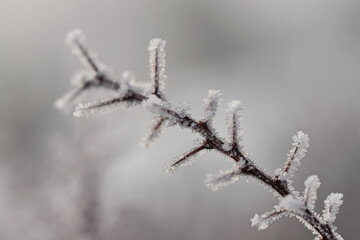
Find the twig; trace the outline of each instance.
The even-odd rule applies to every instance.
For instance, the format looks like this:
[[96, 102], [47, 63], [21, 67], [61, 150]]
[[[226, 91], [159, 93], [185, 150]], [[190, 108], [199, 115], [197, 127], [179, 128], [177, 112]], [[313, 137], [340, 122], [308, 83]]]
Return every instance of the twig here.
[[108, 89], [119, 95], [111, 99], [90, 104], [79, 104], [74, 112], [74, 116], [87, 116], [94, 113], [104, 111], [125, 103], [125, 106], [141, 105], [154, 115], [155, 121], [145, 138], [144, 145], [148, 146], [153, 139], [160, 133], [161, 128], [166, 122], [168, 126], [177, 125], [191, 130], [202, 138], [201, 144], [166, 166], [167, 173], [175, 173], [180, 166], [191, 164], [190, 158], [204, 150], [210, 150], [219, 152], [235, 161], [235, 168], [223, 171], [218, 174], [209, 175], [206, 181], [206, 185], [214, 190], [234, 182], [242, 175], [249, 176], [261, 182], [279, 198], [279, 203], [274, 210], [261, 216], [256, 215], [252, 220], [252, 225], [264, 230], [273, 221], [284, 215], [296, 217], [320, 239], [329, 240], [341, 240], [341, 236], [335, 232], [336, 228], [332, 225], [342, 201], [342, 194], [331, 194], [325, 202], [326, 206], [323, 217], [313, 211], [316, 198], [316, 190], [321, 185], [317, 177], [309, 177], [305, 183], [306, 188], [302, 197], [291, 185], [291, 177], [300, 164], [300, 160], [304, 157], [309, 145], [309, 140], [306, 134], [299, 132], [293, 137], [294, 143], [284, 167], [276, 170], [274, 177], [267, 173], [248, 157], [242, 145], [242, 130], [241, 126], [242, 108], [239, 101], [232, 101], [228, 106], [229, 141], [219, 136], [211, 124], [215, 115], [220, 97], [219, 91], [211, 90], [204, 102], [204, 113], [201, 120], [196, 120], [189, 114], [187, 105], [173, 106], [165, 97], [164, 89], [166, 77], [164, 73], [165, 69], [165, 41], [158, 39], [152, 40], [149, 45], [150, 59], [150, 85], [139, 84], [131, 74], [125, 73], [120, 81], [114, 80], [105, 73], [93, 54], [86, 46], [84, 37], [80, 30], [75, 30], [68, 35], [68, 43], [73, 46], [74, 53], [80, 57], [94, 77], [78, 84], [76, 94], [72, 94], [70, 98], [66, 96], [58, 101], [67, 104], [57, 104], [57, 107], [63, 108], [67, 105], [73, 105], [78, 96], [88, 90], [90, 86]]

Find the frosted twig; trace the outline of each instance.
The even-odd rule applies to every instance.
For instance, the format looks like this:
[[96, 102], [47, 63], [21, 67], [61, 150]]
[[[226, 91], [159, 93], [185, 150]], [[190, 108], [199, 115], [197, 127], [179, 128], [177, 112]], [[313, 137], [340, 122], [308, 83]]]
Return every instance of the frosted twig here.
[[286, 211], [287, 210], [282, 209], [278, 210], [276, 209], [269, 212], [267, 212], [260, 216], [257, 214], [255, 215], [253, 219], [251, 219], [252, 224], [253, 228], [254, 226], [258, 227], [258, 230], [263, 230], [267, 228], [268, 228], [269, 224], [282, 217], [291, 214]]
[[229, 142], [219, 136], [211, 124], [216, 113], [221, 92], [212, 89], [204, 100], [205, 106], [202, 118], [198, 121], [190, 115], [188, 103], [175, 106], [166, 99], [164, 94], [165, 80], [165, 41], [158, 39], [152, 40], [149, 45], [150, 61], [150, 87], [136, 81], [132, 74], [127, 71], [119, 82], [115, 80], [103, 71], [94, 53], [86, 47], [84, 35], [78, 29], [69, 34], [68, 41], [75, 52], [92, 72], [93, 77], [84, 81], [78, 81], [72, 90], [55, 105], [63, 109], [67, 105], [73, 105], [79, 95], [89, 88], [104, 88], [116, 92], [117, 96], [109, 100], [91, 104], [80, 104], [73, 114], [77, 116], [83, 116], [100, 111], [112, 109], [112, 107], [123, 103], [132, 103], [127, 106], [140, 105], [152, 113], [155, 120], [143, 142], [146, 147], [160, 132], [160, 130], [167, 122], [167, 126], [179, 126], [190, 130], [202, 138], [201, 143], [184, 155], [167, 165], [165, 169], [169, 173], [174, 173], [180, 166], [189, 165], [196, 154], [205, 150], [211, 150], [219, 152], [236, 163], [233, 169], [222, 171], [217, 174], [207, 175], [206, 185], [214, 190], [234, 182], [242, 175], [249, 176], [263, 183], [265, 187], [272, 190], [279, 199], [279, 205], [275, 207], [275, 210], [261, 215], [256, 215], [252, 220], [252, 225], [264, 230], [273, 221], [285, 215], [290, 216], [295, 216], [320, 239], [327, 240], [340, 240], [342, 236], [335, 232], [336, 228], [333, 224], [340, 205], [342, 204], [342, 194], [331, 194], [325, 201], [325, 209], [322, 218], [314, 211], [316, 196], [316, 190], [321, 184], [316, 176], [309, 177], [305, 182], [305, 189], [302, 197], [297, 193], [291, 185], [291, 177], [300, 164], [300, 160], [304, 157], [309, 145], [309, 139], [307, 135], [300, 131], [293, 137], [294, 143], [283, 168], [276, 170], [274, 178], [268, 174], [254, 162], [248, 156], [243, 150], [241, 121], [242, 115], [242, 108], [239, 101], [233, 101], [229, 103], [228, 108]]
[[305, 134], [301, 131], [300, 131], [294, 136], [293, 137], [293, 146], [290, 151], [288, 155], [287, 161], [286, 161], [282, 170], [281, 171], [277, 171], [276, 178], [282, 180], [287, 181], [288, 183], [292, 183], [291, 182], [290, 178], [294, 175], [293, 174], [301, 164], [300, 160], [304, 157], [308, 147], [309, 147], [309, 139], [307, 134]]
[[331, 224], [334, 222], [339, 211], [339, 209], [343, 202], [342, 198], [343, 196], [343, 194], [337, 193], [331, 193], [326, 199], [324, 202], [325, 204], [325, 209], [323, 210], [323, 214], [322, 216], [325, 223], [329, 223]]
[[316, 175], [312, 175], [307, 178], [304, 183], [305, 185], [305, 189], [303, 195], [304, 200], [303, 198], [304, 205], [308, 207], [309, 210], [313, 210], [315, 206], [316, 198], [317, 200], [317, 190], [320, 186], [321, 184], [318, 177]]
[[243, 147], [241, 146], [243, 132], [242, 129], [241, 123], [242, 117], [242, 111], [243, 109], [239, 100], [232, 100], [228, 105], [228, 110], [227, 108], [228, 116], [228, 123], [229, 127], [228, 132], [231, 142], [232, 146], [239, 146], [239, 151], [241, 151]]
[[237, 165], [235, 165], [234, 169], [222, 170], [220, 170], [220, 172], [216, 174], [209, 174], [206, 176], [206, 180], [204, 181], [207, 187], [211, 189], [213, 191], [215, 191], [222, 187], [225, 187], [233, 183], [238, 180], [241, 174], [241, 171]]
[[162, 117], [156, 117], [153, 123], [149, 129], [147, 133], [143, 138], [142, 140], [142, 144], [144, 147], [148, 147], [150, 144], [152, 142], [159, 136], [162, 129], [165, 124], [165, 119]]

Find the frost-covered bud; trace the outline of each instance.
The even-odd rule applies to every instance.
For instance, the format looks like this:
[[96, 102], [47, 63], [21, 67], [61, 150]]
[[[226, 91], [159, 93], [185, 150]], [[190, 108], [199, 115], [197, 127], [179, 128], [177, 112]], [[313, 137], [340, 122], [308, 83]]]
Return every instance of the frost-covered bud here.
[[325, 202], [325, 207], [323, 211], [323, 216], [322, 214], [323, 220], [327, 223], [333, 223], [336, 219], [336, 215], [338, 214], [340, 206], [341, 206], [343, 202], [342, 197], [343, 199], [343, 194], [339, 193], [332, 193], [325, 199], [324, 204]]
[[202, 121], [207, 122], [212, 122], [217, 110], [221, 96], [221, 94], [219, 90], [209, 90], [208, 93], [207, 97], [204, 100], [204, 111], [202, 119]]
[[317, 175], [312, 175], [307, 178], [304, 183], [305, 185], [305, 189], [303, 195], [303, 197], [304, 205], [308, 207], [310, 209], [308, 210], [313, 210], [315, 206], [315, 204], [317, 197], [317, 190], [320, 186], [321, 184]]
[[152, 85], [152, 88], [151, 93], [155, 94], [158, 97], [163, 98], [166, 77], [165, 72], [165, 67], [166, 63], [165, 58], [165, 49], [166, 41], [157, 38], [150, 41], [148, 49], [150, 55], [149, 60], [150, 77]]

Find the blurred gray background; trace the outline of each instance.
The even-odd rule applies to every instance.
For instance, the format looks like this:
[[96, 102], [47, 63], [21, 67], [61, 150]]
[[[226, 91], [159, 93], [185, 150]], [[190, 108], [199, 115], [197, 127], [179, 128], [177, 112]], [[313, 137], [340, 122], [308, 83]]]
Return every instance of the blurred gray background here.
[[200, 116], [202, 101], [209, 89], [219, 89], [223, 94], [223, 102], [215, 121], [215, 126], [223, 136], [226, 132], [225, 117], [225, 103], [233, 99], [240, 99], [245, 107], [244, 129], [245, 144], [255, 160], [271, 173], [284, 162], [291, 145], [291, 137], [300, 129], [310, 135], [310, 149], [295, 177], [295, 186], [299, 191], [303, 191], [303, 182], [309, 174], [317, 174], [322, 182], [316, 208], [321, 213], [324, 198], [331, 192], [344, 192], [344, 204], [336, 222], [340, 234], [346, 239], [356, 239], [356, 229], [359, 214], [360, 124], [360, 66], [360, 2], [356, 0], [263, 0], [211, 1], [207, 0], [157, 1], [34, 0], [30, 1], [1, 0], [0, 17], [0, 239], [8, 240], [27, 239], [45, 240], [68, 239], [207, 239], [258, 239], [314, 239], [310, 232], [294, 219], [285, 218], [272, 224], [267, 230], [259, 232], [251, 227], [250, 218], [271, 209], [277, 200], [257, 183], [243, 179], [228, 187], [213, 193], [203, 185], [205, 174], [231, 167], [232, 163], [216, 153], [207, 153], [196, 159], [192, 166], [181, 169], [174, 177], [162, 173], [162, 165], [192, 147], [195, 136], [178, 128], [166, 129], [158, 141], [148, 149], [141, 148], [138, 143], [151, 121], [151, 115], [140, 108], [120, 110], [86, 119], [78, 119], [62, 114], [53, 108], [53, 102], [69, 89], [69, 80], [74, 71], [83, 68], [78, 60], [72, 55], [64, 42], [64, 35], [74, 28], [81, 28], [87, 35], [89, 44], [96, 50], [101, 60], [113, 68], [114, 75], [119, 76], [123, 70], [133, 70], [137, 79], [145, 81], [149, 79], [147, 45], [150, 38], [159, 37], [167, 40], [167, 97], [175, 103], [181, 100], [190, 101], [194, 116]]

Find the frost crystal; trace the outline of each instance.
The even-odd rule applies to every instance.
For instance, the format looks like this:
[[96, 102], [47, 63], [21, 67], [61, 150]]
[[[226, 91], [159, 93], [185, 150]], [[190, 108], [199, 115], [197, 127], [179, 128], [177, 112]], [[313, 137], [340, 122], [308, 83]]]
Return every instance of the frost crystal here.
[[150, 79], [151, 77], [152, 87], [152, 93], [156, 95], [157, 97], [162, 98], [164, 97], [165, 79], [166, 79], [165, 70], [165, 63], [166, 65], [165, 56], [165, 47], [166, 41], [159, 39], [154, 39], [150, 41], [148, 49], [150, 55], [149, 59]]
[[191, 165], [192, 162], [194, 157], [203, 150], [205, 149], [205, 144], [200, 145], [202, 146], [196, 147], [191, 150], [186, 154], [176, 159], [172, 162], [169, 163], [164, 166], [165, 173], [171, 175], [171, 174], [175, 174], [180, 167], [182, 166], [186, 166]]
[[217, 110], [219, 103], [221, 95], [220, 91], [216, 90], [209, 90], [208, 93], [207, 97], [204, 100], [204, 111], [202, 121], [207, 122], [212, 122]]
[[75, 47], [77, 47], [77, 44], [80, 43], [84, 43], [86, 39], [85, 35], [83, 34], [82, 30], [78, 29], [73, 29], [75, 30], [70, 31], [66, 36], [65, 40], [68, 45], [73, 46], [75, 43]]
[[322, 215], [324, 222], [332, 224], [336, 219], [336, 215], [338, 214], [340, 206], [341, 206], [343, 202], [342, 197], [343, 199], [343, 194], [339, 193], [332, 193], [325, 199], [324, 204], [325, 202], [325, 207], [323, 211], [323, 215]]
[[189, 104], [183, 103], [181, 106], [174, 108], [170, 103], [159, 98], [154, 95], [150, 95], [147, 100], [143, 102], [143, 106], [151, 112], [162, 117], [167, 120], [168, 120], [170, 126], [177, 124], [181, 125], [182, 126], [186, 126], [186, 122], [182, 121], [182, 119], [188, 116], [187, 112], [189, 108]]
[[313, 210], [315, 206], [315, 204], [317, 197], [317, 190], [320, 186], [320, 184], [321, 184], [317, 175], [312, 175], [307, 178], [304, 183], [305, 185], [305, 189], [303, 194], [303, 198], [304, 204], [309, 210]]
[[220, 172], [215, 174], [214, 173], [210, 174], [207, 175], [205, 181], [205, 185], [213, 191], [215, 191], [222, 187], [226, 187], [231, 184], [237, 181], [241, 175], [241, 171], [237, 165], [235, 165], [233, 169], [224, 170], [220, 170]]
[[285, 210], [293, 213], [302, 214], [304, 213], [305, 207], [302, 202], [294, 197], [294, 196], [290, 194], [280, 199], [279, 204], [280, 207]]
[[267, 212], [260, 216], [257, 214], [251, 219], [252, 225], [253, 228], [254, 226], [258, 227], [258, 230], [263, 230], [267, 228], [268, 228], [269, 224], [270, 224], [276, 220], [284, 216], [289, 215], [285, 210], [272, 210], [274, 211]]
[[165, 123], [165, 119], [161, 117], [155, 117], [152, 125], [149, 129], [147, 133], [142, 140], [142, 146], [146, 148], [161, 134], [161, 131]]
[[[94, 70], [95, 72], [99, 72], [105, 68], [97, 59], [97, 58], [96, 54], [88, 49], [85, 42], [86, 39], [84, 34], [83, 33], [80, 29], [74, 29], [74, 30], [68, 33], [66, 37], [66, 42], [72, 49], [72, 53], [80, 58], [84, 65], [90, 69]], [[98, 67], [101, 66], [101, 69]]]
[[241, 123], [242, 117], [242, 112], [243, 108], [241, 106], [241, 102], [237, 100], [235, 100], [228, 103], [228, 107], [227, 112], [228, 112], [227, 121], [229, 126], [228, 130], [228, 134], [230, 138], [231, 143], [239, 145], [240, 148], [239, 151], [242, 151], [242, 144], [241, 146], [243, 132], [242, 129]]
[[74, 110], [73, 115], [76, 117], [88, 117], [91, 115], [99, 113], [105, 113], [111, 111], [113, 108], [125, 105], [119, 100], [121, 99], [110, 99], [112, 100], [107, 100], [102, 102], [94, 103], [79, 103], [76, 107], [75, 112]]
[[294, 136], [293, 137], [293, 146], [290, 151], [286, 162], [284, 166], [282, 171], [277, 173], [276, 177], [280, 179], [281, 180], [287, 180], [291, 184], [290, 179], [293, 175], [293, 174], [301, 164], [300, 160], [304, 157], [308, 147], [309, 147], [309, 139], [307, 134], [305, 134], [301, 131], [300, 131]]

